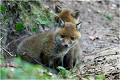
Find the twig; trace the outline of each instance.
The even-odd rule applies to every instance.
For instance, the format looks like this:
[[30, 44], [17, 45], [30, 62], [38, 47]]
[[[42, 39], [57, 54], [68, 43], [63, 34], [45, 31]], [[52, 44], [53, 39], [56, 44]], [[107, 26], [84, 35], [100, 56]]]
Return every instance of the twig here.
[[93, 52], [90, 54], [84, 54], [84, 56], [96, 55], [94, 54], [98, 53], [109, 50], [110, 49], [117, 47], [120, 47], [118, 46], [109, 46], [111, 47], [104, 48], [101, 50]]
[[14, 55], [13, 55], [7, 50], [2, 46], [0, 45], [1, 48], [5, 51], [11, 56], [16, 56]]
[[[2, 46], [0, 45], [1, 48], [5, 51], [11, 56], [16, 56], [14, 55], [13, 55], [7, 50]], [[0, 41], [4, 38], [2, 37], [1, 39], [0, 37]]]
[[18, 43], [17, 46], [19, 43], [19, 41], [21, 41], [25, 38], [29, 36], [30, 35], [25, 35], [21, 37], [8, 43], [5, 47], [8, 48], [9, 46], [10, 45], [14, 43]]
[[0, 41], [4, 38], [2, 37], [1, 39], [0, 37]]
[[18, 66], [5, 63], [6, 64], [0, 64], [0, 67], [10, 67], [17, 68]]

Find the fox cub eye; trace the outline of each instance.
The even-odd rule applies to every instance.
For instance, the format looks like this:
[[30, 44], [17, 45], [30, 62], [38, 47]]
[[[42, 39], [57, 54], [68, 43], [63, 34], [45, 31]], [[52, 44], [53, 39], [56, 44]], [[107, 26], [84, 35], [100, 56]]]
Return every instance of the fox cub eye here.
[[73, 37], [71, 37], [71, 40], [75, 40], [75, 38]]
[[61, 38], [65, 38], [65, 35], [61, 35], [60, 34]]

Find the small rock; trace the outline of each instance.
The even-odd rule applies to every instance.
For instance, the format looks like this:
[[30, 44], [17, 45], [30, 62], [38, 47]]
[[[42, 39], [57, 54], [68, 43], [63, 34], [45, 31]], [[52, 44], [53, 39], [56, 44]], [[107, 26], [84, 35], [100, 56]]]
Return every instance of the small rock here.
[[117, 8], [117, 5], [113, 4], [112, 3], [111, 9], [113, 9]]
[[89, 38], [94, 41], [94, 40], [99, 39], [99, 37], [95, 35], [91, 36]]

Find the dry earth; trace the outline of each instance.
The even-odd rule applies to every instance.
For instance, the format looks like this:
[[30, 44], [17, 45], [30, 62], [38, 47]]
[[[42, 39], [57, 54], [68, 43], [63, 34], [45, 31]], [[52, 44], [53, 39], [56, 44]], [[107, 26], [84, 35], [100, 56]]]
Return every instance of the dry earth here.
[[120, 10], [119, 6], [120, 4], [115, 1], [111, 1], [101, 2], [103, 1], [96, 2], [92, 1], [88, 2], [78, 2], [70, 1], [60, 0], [60, 2], [51, 3], [49, 2], [44, 4], [50, 5], [48, 6], [53, 7], [54, 4], [57, 4], [61, 6], [61, 7], [65, 7], [73, 9], [78, 9], [80, 12], [80, 21], [83, 21], [83, 24], [81, 30], [82, 37], [81, 38], [81, 46], [83, 54], [84, 55], [83, 62], [80, 69], [82, 75], [92, 75], [94, 76], [96, 74], [103, 74], [107, 77], [106, 78], [105, 80], [120, 80], [120, 47], [119, 45], [120, 37], [119, 33], [120, 31], [119, 27], [120, 23], [120, 17], [119, 19], [120, 13], [119, 15]]

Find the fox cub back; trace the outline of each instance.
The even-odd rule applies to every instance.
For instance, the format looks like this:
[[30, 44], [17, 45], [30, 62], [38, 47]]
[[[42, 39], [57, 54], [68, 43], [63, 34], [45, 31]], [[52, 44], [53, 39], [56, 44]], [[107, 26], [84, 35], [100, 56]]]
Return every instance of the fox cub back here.
[[56, 60], [61, 58], [62, 57], [67, 53], [68, 53], [70, 49], [74, 47], [77, 43], [81, 35], [79, 29], [81, 25], [81, 23], [76, 24], [69, 22], [65, 22], [60, 19], [59, 22], [59, 24], [56, 30], [54, 31], [47, 31], [42, 33], [36, 34], [23, 40], [18, 46], [17, 52], [22, 56], [24, 60], [26, 60], [30, 62], [36, 63], [37, 62], [32, 59], [35, 59], [40, 62], [47, 66], [51, 67], [55, 67], [59, 65], [60, 64], [56, 62]]
[[76, 24], [78, 23], [79, 19], [79, 11], [77, 10], [72, 10], [68, 8], [61, 8], [59, 5], [55, 5], [55, 13], [58, 15], [55, 16], [55, 20], [57, 23], [60, 17], [63, 21], [68, 22], [72, 22]]

